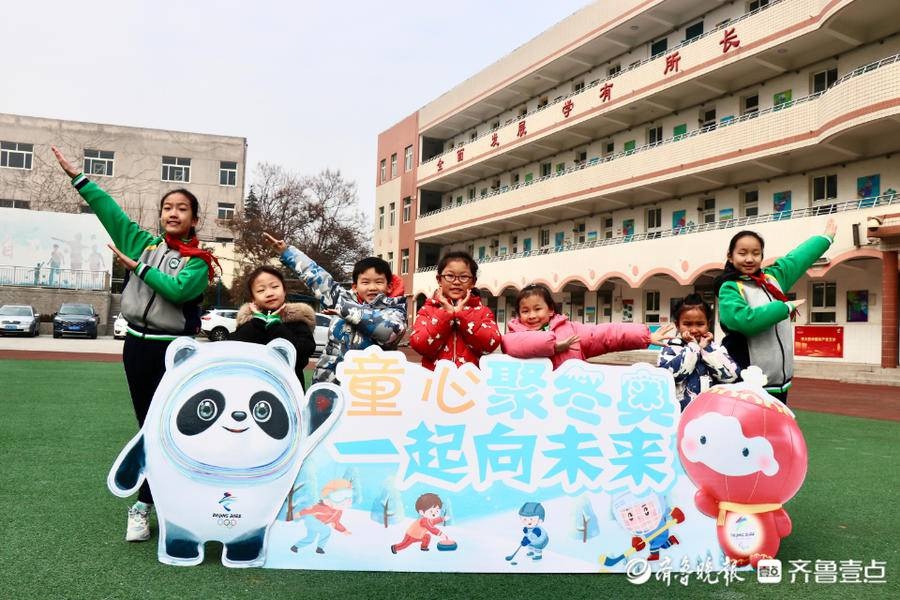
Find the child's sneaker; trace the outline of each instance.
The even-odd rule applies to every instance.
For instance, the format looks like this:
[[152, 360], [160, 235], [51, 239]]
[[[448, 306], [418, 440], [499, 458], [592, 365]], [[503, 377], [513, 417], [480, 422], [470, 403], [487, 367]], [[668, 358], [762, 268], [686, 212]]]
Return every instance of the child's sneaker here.
[[130, 542], [138, 542], [148, 540], [150, 536], [149, 519], [149, 510], [140, 510], [133, 507], [128, 510], [127, 528], [125, 539]]

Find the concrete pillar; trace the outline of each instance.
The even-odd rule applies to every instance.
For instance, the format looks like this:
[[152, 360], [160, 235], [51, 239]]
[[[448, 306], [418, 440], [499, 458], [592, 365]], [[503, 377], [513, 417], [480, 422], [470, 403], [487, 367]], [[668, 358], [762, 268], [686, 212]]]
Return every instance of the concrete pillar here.
[[898, 368], [898, 324], [900, 320], [898, 316], [898, 250], [882, 252], [882, 341], [881, 364], [882, 368]]

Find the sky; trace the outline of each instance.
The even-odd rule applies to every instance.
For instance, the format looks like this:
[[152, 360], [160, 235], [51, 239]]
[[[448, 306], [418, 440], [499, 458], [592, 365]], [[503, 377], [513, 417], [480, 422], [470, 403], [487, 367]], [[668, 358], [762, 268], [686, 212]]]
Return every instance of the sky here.
[[246, 137], [248, 143], [247, 176], [250, 183], [257, 163], [274, 163], [301, 174], [314, 174], [325, 168], [338, 169], [359, 187], [360, 208], [371, 218], [374, 204], [377, 135], [432, 100], [587, 4], [587, 0], [457, 0], [448, 4], [419, 0], [318, 2], [206, 0], [171, 2], [136, 0], [74, 2], [44, 1], [9, 3], [0, 22], [5, 57], [0, 80], [0, 112], [33, 116]]

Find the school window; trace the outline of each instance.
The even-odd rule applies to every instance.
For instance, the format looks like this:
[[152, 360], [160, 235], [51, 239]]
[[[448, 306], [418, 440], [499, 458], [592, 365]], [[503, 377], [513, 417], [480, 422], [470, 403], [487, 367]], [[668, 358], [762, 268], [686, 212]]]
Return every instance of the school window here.
[[660, 291], [647, 291], [645, 295], [645, 309], [644, 322], [649, 323], [658, 323], [660, 320], [659, 310], [660, 302]]
[[608, 68], [608, 72], [607, 70], [608, 77], [612, 77], [618, 74], [621, 70], [621, 64], [617, 64]]
[[33, 150], [33, 144], [20, 143], [4, 141], [0, 141], [0, 167], [29, 170], [32, 168]]
[[557, 250], [562, 249], [565, 243], [565, 232], [556, 232], [554, 238], [554, 245]]
[[837, 81], [837, 68], [826, 69], [812, 75], [812, 88], [811, 93], [818, 93], [826, 90]]
[[573, 228], [574, 240], [577, 243], [585, 243], [585, 236], [586, 226], [585, 222], [575, 223]]
[[511, 248], [511, 254], [516, 254], [518, 250], [518, 246], [517, 245], [518, 241], [518, 237], [516, 235], [512, 235], [510, 240]]
[[820, 283], [812, 283], [811, 296], [810, 323], [836, 323], [837, 294], [835, 282], [822, 282]]
[[400, 270], [402, 275], [408, 274], [409, 270], [409, 249], [402, 249], [401, 252], [401, 266]]
[[411, 197], [407, 197], [403, 199], [403, 222], [406, 223], [411, 220], [411, 215], [412, 199]]
[[219, 184], [221, 186], [227, 186], [232, 187], [236, 186], [237, 166], [237, 162], [224, 161], [220, 161]]
[[650, 56], [653, 57], [657, 56], [666, 52], [668, 48], [668, 42], [667, 38], [662, 38], [662, 39], [652, 42], [650, 48]]
[[526, 238], [524, 239], [523, 240], [523, 252], [530, 252], [532, 249], [532, 242], [531, 238]]
[[703, 22], [702, 20], [687, 27], [685, 31], [685, 41], [698, 37], [703, 34]]
[[386, 179], [386, 159], [382, 159], [380, 162], [380, 182], [384, 182]]
[[393, 178], [397, 176], [397, 154], [395, 153], [391, 155], [391, 178]]
[[541, 109], [547, 106], [549, 102], [548, 96], [544, 96], [539, 99], [539, 101], [537, 107], [539, 109]]
[[575, 164], [578, 165], [585, 163], [587, 159], [587, 152], [585, 151], [581, 151], [576, 153]]
[[573, 83], [573, 93], [577, 93], [581, 92], [584, 89], [585, 85], [584, 79]]
[[481, 260], [485, 258], [486, 256], [486, 247], [484, 246], [479, 246], [478, 251], [478, 259]]
[[716, 111], [714, 107], [710, 109], [701, 109], [699, 117], [699, 124], [700, 128], [710, 127], [711, 128], [715, 128], [716, 124]]
[[614, 153], [614, 150], [615, 146], [614, 142], [609, 142], [605, 144], [605, 155], [609, 155]]
[[113, 176], [114, 166], [114, 151], [105, 151], [90, 149], [84, 149], [84, 163], [83, 168], [85, 173], [95, 176], [104, 176], [109, 177]]
[[0, 199], [0, 208], [30, 209], [30, 201], [10, 199]]
[[662, 126], [657, 126], [655, 127], [651, 127], [647, 129], [647, 144], [655, 144], [662, 141], [663, 137], [662, 132]]
[[461, 196], [457, 196], [456, 199], [456, 206], [461, 206], [463, 202], [463, 197]]
[[614, 236], [613, 225], [613, 217], [605, 217], [602, 222], [603, 226], [603, 231], [604, 239], [610, 239]]
[[477, 138], [478, 136], [477, 129], [470, 134], [470, 141], [475, 141]]
[[758, 215], [758, 190], [749, 190], [744, 192], [743, 193], [743, 216], [747, 217], [756, 216]]
[[748, 12], [753, 11], [766, 6], [769, 4], [770, 0], [751, 0], [748, 5]]
[[545, 177], [550, 175], [551, 174], [552, 164], [548, 162], [549, 163], [544, 163], [540, 165], [541, 173], [541, 177]]
[[513, 173], [511, 179], [511, 185], [514, 186], [519, 184], [520, 180], [520, 175], [517, 173]]
[[837, 198], [837, 177], [835, 173], [812, 178], [812, 195], [813, 201], [819, 201]]
[[235, 203], [229, 203], [219, 202], [217, 208], [217, 219], [228, 220], [233, 219], [235, 214]]
[[486, 188], [481, 188], [480, 192], [480, 196], [483, 197], [487, 196], [488, 190], [488, 188], [484, 187]]
[[473, 201], [476, 197], [476, 193], [477, 191], [475, 187], [472, 187], [468, 189], [468, 199]]
[[395, 224], [395, 204], [396, 203], [392, 202], [389, 205], [389, 226], [393, 227]]
[[518, 113], [518, 117], [522, 117], [526, 116], [528, 112], [527, 107], [528, 106], [524, 106], [522, 107], [521, 107]]
[[404, 157], [404, 166], [405, 172], [412, 170], [413, 164], [413, 146], [411, 145], [405, 148]]
[[556, 175], [560, 175], [564, 173], [566, 169], [565, 163], [558, 163], [556, 166]]
[[541, 229], [540, 232], [540, 247], [546, 247], [550, 245], [550, 229]]
[[741, 103], [741, 115], [753, 114], [757, 113], [759, 109], [759, 98], [758, 94], [755, 94], [751, 96], [746, 96], [742, 98]]
[[499, 120], [492, 123], [491, 127], [492, 131], [495, 130], [499, 129], [500, 125], [500, 121]]
[[707, 198], [700, 201], [701, 212], [701, 218], [703, 223], [713, 223], [716, 221], [715, 202], [715, 198]]
[[162, 156], [162, 181], [181, 182], [187, 183], [190, 182], [190, 173], [191, 159], [189, 158]]
[[394, 269], [394, 265], [393, 261], [394, 257], [394, 253], [392, 252], [388, 252], [387, 255], [386, 262], [387, 260], [392, 272]]
[[661, 208], [651, 208], [647, 210], [646, 217], [646, 230], [649, 232], [658, 231], [662, 226]]
[[383, 229], [384, 227], [385, 209], [382, 205], [382, 207], [379, 207], [379, 223], [378, 227], [379, 229]]

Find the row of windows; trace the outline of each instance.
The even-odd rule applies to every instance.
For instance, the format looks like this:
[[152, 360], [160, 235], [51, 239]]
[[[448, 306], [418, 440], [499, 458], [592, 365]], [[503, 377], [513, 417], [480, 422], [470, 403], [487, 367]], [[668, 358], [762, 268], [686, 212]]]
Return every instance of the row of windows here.
[[[413, 146], [410, 145], [405, 148], [404, 155], [404, 172], [408, 172], [412, 170], [413, 166]], [[396, 177], [398, 173], [397, 169], [398, 167], [397, 161], [398, 157], [397, 153], [393, 153], [390, 158], [390, 180]], [[387, 159], [381, 159], [380, 164], [380, 177], [379, 182], [382, 183], [388, 180], [387, 173]]]
[[[34, 146], [30, 144], [4, 141], [0, 141], [0, 167], [27, 170], [32, 170]], [[95, 149], [84, 149], [83, 162], [83, 171], [92, 176], [113, 177], [115, 172], [115, 152]], [[191, 167], [192, 159], [184, 157], [162, 156], [161, 163], [161, 181], [189, 183], [191, 179]], [[235, 187], [237, 179], [237, 161], [220, 161], [219, 172], [219, 185], [229, 187]]]
[[[404, 223], [408, 223], [411, 219], [412, 215], [412, 197], [407, 197], [403, 199], [402, 212], [402, 218]], [[396, 203], [392, 201], [389, 205], [388, 218], [389, 216], [389, 222], [388, 226], [395, 226], [395, 221]], [[378, 229], [384, 229], [385, 225], [385, 207], [381, 206], [379, 209], [379, 214]]]
[[[235, 203], [217, 202], [217, 219], [224, 220], [229, 220], [235, 217]], [[23, 209], [27, 210], [31, 208], [31, 202], [26, 200], [10, 199], [0, 199], [0, 208], [10, 208]], [[81, 213], [93, 213], [90, 206], [86, 205], [79, 206]]]

